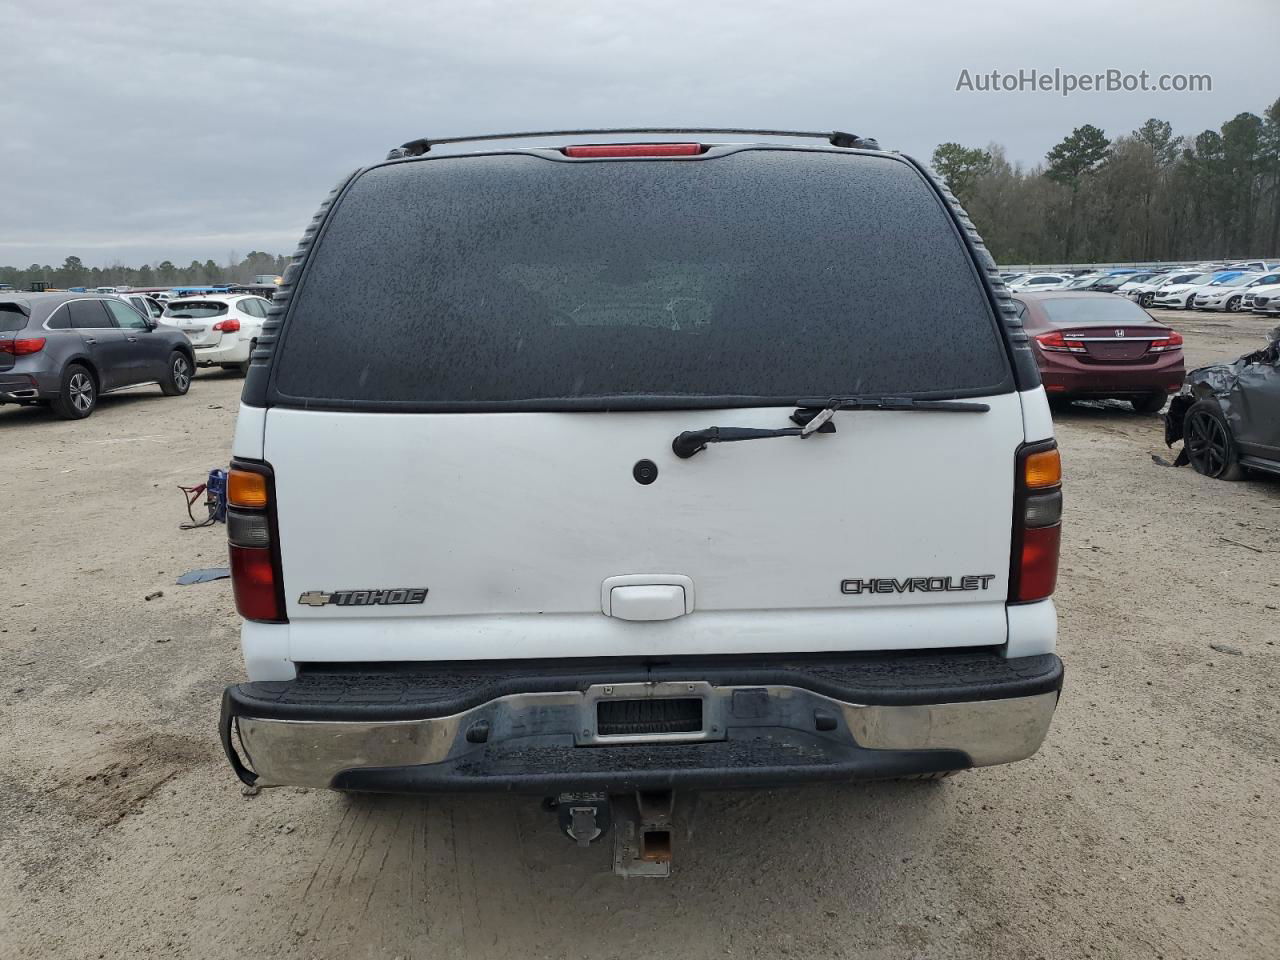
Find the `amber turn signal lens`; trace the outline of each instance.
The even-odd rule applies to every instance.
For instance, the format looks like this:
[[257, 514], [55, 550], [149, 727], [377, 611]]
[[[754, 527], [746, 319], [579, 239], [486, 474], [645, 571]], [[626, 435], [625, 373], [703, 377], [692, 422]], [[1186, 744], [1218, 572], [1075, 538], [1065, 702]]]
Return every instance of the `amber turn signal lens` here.
[[268, 505], [267, 478], [260, 474], [232, 468], [228, 476], [228, 502], [233, 506], [249, 508], [264, 508]]
[[1030, 489], [1040, 489], [1056, 486], [1061, 483], [1061, 464], [1059, 450], [1052, 449], [1029, 454], [1024, 461], [1024, 477], [1026, 486]]

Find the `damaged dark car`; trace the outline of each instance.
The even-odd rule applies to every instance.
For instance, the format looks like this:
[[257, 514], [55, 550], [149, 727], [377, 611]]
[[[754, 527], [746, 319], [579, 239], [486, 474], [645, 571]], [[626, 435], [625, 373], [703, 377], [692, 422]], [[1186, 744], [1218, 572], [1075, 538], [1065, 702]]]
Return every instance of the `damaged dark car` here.
[[1188, 373], [1183, 391], [1173, 398], [1165, 418], [1167, 445], [1183, 439], [1183, 447], [1174, 464], [1191, 464], [1198, 473], [1222, 480], [1242, 479], [1248, 469], [1280, 475], [1280, 326], [1270, 331], [1268, 347], [1243, 356], [1232, 362], [1201, 367]]

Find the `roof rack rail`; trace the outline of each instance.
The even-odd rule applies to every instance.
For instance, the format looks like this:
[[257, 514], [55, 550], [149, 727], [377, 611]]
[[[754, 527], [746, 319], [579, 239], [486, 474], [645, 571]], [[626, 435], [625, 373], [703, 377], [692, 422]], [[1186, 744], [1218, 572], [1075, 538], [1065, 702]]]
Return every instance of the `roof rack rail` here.
[[390, 150], [387, 160], [421, 156], [429, 152], [433, 146], [444, 144], [519, 139], [534, 137], [621, 134], [629, 135], [654, 133], [661, 134], [745, 134], [759, 136], [779, 136], [822, 139], [838, 147], [880, 150], [876, 139], [839, 131], [813, 132], [809, 131], [724, 128], [668, 128], [647, 127], [643, 128], [613, 128], [536, 131], [428, 139], [424, 138], [413, 140]]

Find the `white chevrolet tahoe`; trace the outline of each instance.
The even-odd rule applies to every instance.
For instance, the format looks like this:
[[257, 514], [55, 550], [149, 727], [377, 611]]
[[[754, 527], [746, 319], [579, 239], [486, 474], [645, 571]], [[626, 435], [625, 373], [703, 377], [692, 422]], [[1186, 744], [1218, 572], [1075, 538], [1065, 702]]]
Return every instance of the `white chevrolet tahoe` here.
[[[567, 833], [584, 844], [609, 829], [609, 799], [640, 796], [638, 861], [659, 865], [671, 850], [661, 824], [671, 791], [946, 774], [1030, 757], [1045, 738], [1062, 684], [1053, 601], [1063, 496], [1050, 412], [1027, 340], [989, 255], [956, 200], [914, 160], [840, 132], [758, 142], [598, 142], [528, 147], [492, 136], [474, 153], [420, 139], [344, 179], [319, 210], [272, 305], [245, 383], [228, 483], [230, 558], [248, 680], [225, 690], [220, 733], [230, 762], [245, 783], [380, 792], [520, 791], [551, 798]], [[901, 263], [926, 263], [908, 296], [900, 288]]]

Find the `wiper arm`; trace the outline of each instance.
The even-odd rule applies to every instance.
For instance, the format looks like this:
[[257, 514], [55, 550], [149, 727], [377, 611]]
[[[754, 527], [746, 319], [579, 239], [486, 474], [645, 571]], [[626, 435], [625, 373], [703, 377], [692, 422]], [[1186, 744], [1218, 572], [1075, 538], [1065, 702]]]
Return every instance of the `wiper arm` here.
[[899, 411], [926, 411], [984, 413], [991, 409], [986, 403], [948, 400], [920, 400], [904, 397], [845, 397], [820, 400], [803, 399], [796, 402], [797, 410], [790, 417], [797, 427], [770, 429], [755, 428], [713, 427], [683, 432], [675, 437], [672, 443], [673, 452], [682, 459], [688, 459], [712, 443], [732, 442], [780, 437], [797, 437], [804, 439], [818, 432], [828, 433], [835, 432], [835, 426], [830, 422], [836, 411], [847, 409]]
[[990, 408], [987, 403], [950, 400], [922, 400], [906, 397], [846, 397], [825, 399], [804, 399], [797, 401], [798, 410], [790, 418], [812, 430], [828, 422], [836, 411], [850, 409], [896, 411], [926, 411], [982, 413], [989, 412]]
[[686, 459], [706, 448], [706, 444], [792, 436], [805, 437], [807, 427], [799, 427], [770, 429], [723, 427], [712, 426], [698, 430], [686, 431], [676, 436], [672, 442], [672, 450], [679, 458]]

